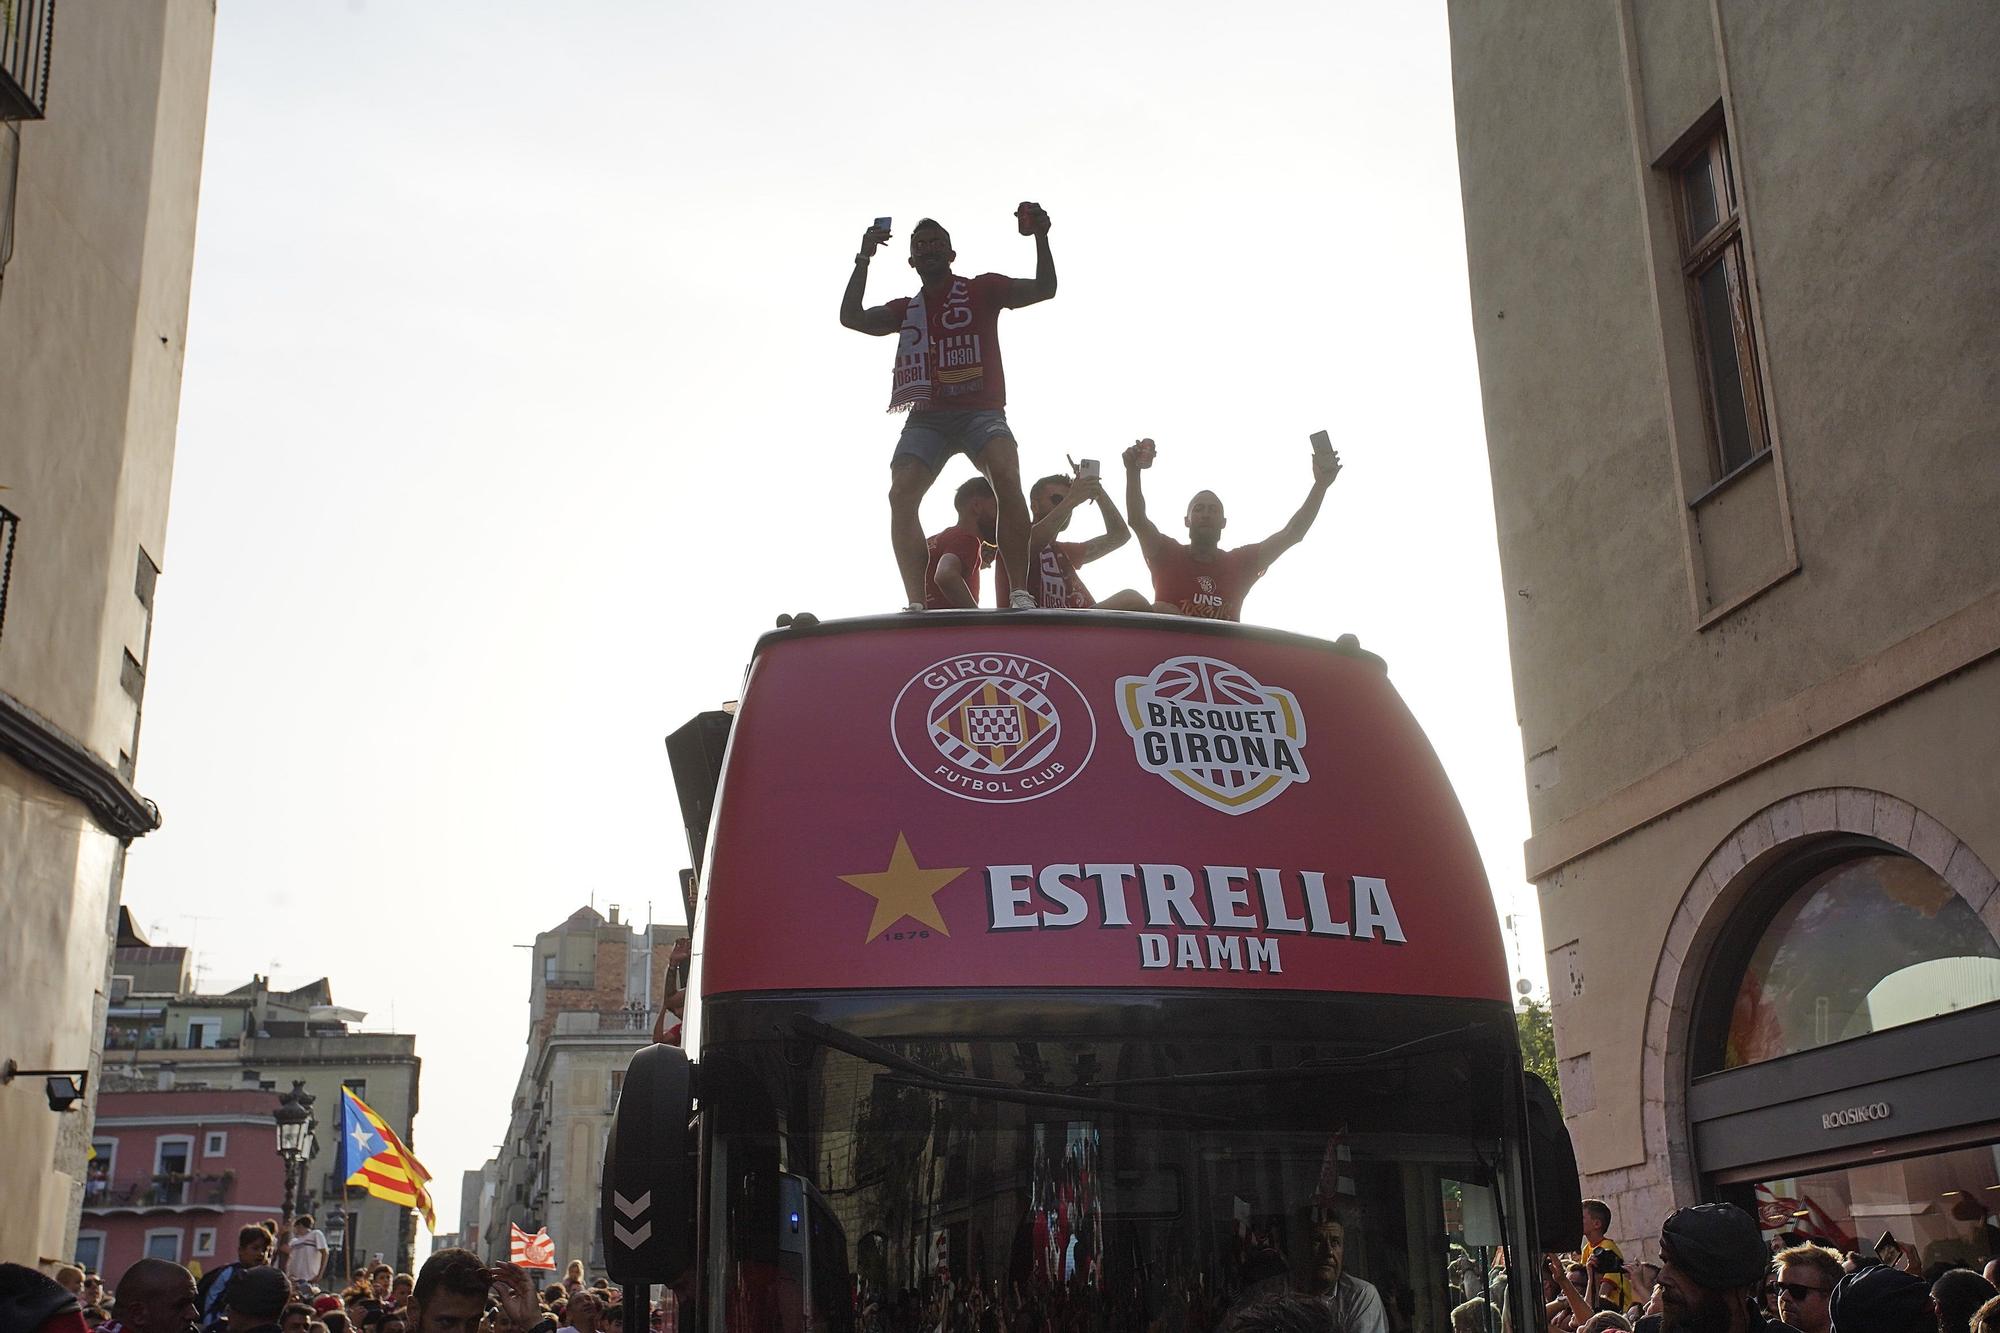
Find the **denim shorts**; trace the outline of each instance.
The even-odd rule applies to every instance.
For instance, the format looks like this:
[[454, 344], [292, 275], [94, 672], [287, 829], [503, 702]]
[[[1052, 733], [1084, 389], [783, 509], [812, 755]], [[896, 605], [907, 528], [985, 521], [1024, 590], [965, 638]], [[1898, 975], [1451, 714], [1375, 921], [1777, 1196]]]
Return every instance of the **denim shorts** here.
[[959, 411], [909, 411], [890, 463], [905, 457], [916, 458], [936, 473], [953, 454], [962, 452], [975, 461], [987, 443], [997, 437], [1013, 438], [1003, 409]]

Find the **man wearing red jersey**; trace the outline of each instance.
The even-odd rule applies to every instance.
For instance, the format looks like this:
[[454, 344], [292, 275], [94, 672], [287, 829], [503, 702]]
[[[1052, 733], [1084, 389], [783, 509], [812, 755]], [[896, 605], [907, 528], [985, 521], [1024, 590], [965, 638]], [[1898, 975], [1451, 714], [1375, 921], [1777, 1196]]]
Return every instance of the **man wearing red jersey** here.
[[840, 309], [842, 326], [874, 336], [900, 335], [888, 410], [909, 412], [891, 461], [891, 541], [911, 610], [923, 607], [927, 552], [917, 509], [942, 466], [955, 453], [964, 452], [991, 484], [997, 498], [1000, 553], [1016, 587], [1012, 605], [1033, 606], [1025, 584], [1029, 519], [1020, 481], [1017, 446], [1005, 416], [1005, 386], [996, 327], [998, 312], [1051, 299], [1058, 286], [1048, 241], [1049, 217], [1041, 208], [1025, 207], [1017, 216], [1037, 245], [1037, 270], [1034, 279], [1015, 279], [991, 272], [968, 280], [953, 274], [950, 236], [935, 220], [923, 219], [911, 231], [909, 263], [922, 280], [918, 295], [863, 309], [868, 262], [876, 248], [890, 240], [886, 227], [866, 230]]
[[[1093, 599], [1076, 569], [1121, 547], [1130, 539], [1130, 530], [1096, 478], [1074, 478], [1056, 473], [1036, 481], [1028, 491], [1033, 523], [1029, 536], [1030, 591], [1041, 608], [1150, 610], [1151, 598], [1127, 588], [1100, 601]], [[1064, 542], [1055, 540], [1067, 527], [1076, 508], [1086, 501], [1098, 505], [1104, 517], [1106, 533], [1084, 542]], [[1008, 606], [1011, 586], [1004, 563], [996, 568], [996, 606]]]
[[1282, 529], [1261, 542], [1224, 551], [1218, 544], [1226, 519], [1222, 502], [1212, 491], [1200, 491], [1191, 499], [1185, 518], [1190, 540], [1186, 545], [1163, 535], [1146, 516], [1140, 473], [1154, 460], [1152, 440], [1142, 440], [1124, 452], [1130, 525], [1137, 534], [1154, 582], [1155, 610], [1203, 618], [1240, 621], [1244, 596], [1276, 559], [1305, 537], [1341, 467], [1337, 451], [1313, 454], [1314, 481], [1306, 501]]
[[927, 538], [922, 610], [973, 609], [978, 604], [979, 572], [986, 559], [985, 551], [994, 542], [997, 510], [993, 488], [985, 478], [974, 476], [962, 484], [953, 496], [958, 520], [955, 525]]

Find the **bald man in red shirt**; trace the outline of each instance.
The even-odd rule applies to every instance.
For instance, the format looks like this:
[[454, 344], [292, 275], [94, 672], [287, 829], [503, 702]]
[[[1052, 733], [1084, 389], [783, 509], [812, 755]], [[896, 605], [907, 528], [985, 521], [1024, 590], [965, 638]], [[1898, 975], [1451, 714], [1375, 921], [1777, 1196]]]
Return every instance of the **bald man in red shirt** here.
[[1282, 529], [1260, 542], [1225, 550], [1218, 544], [1227, 519], [1221, 499], [1212, 491], [1198, 491], [1189, 504], [1184, 520], [1190, 539], [1184, 544], [1165, 535], [1147, 517], [1140, 472], [1151, 465], [1155, 452], [1152, 440], [1142, 440], [1124, 452], [1128, 515], [1154, 580], [1154, 611], [1239, 622], [1246, 593], [1279, 557], [1305, 537], [1341, 467], [1337, 451], [1313, 454], [1313, 485], [1304, 503]]

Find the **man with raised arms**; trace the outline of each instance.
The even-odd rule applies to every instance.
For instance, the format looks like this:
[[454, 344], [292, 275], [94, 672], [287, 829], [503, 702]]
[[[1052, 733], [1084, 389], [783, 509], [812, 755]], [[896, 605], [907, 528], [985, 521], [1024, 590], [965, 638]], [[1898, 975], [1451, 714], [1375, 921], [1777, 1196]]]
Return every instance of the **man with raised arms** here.
[[1190, 502], [1184, 519], [1190, 541], [1184, 544], [1161, 533], [1147, 516], [1140, 475], [1154, 460], [1153, 442], [1145, 439], [1124, 451], [1128, 514], [1154, 581], [1155, 611], [1238, 622], [1246, 593], [1280, 556], [1302, 540], [1318, 515], [1323, 499], [1341, 469], [1338, 452], [1331, 451], [1313, 454], [1313, 484], [1305, 501], [1285, 526], [1261, 542], [1225, 550], [1218, 544], [1226, 521], [1223, 504], [1214, 491], [1200, 490]]
[[1013, 587], [1011, 606], [1033, 607], [1028, 585], [1028, 511], [1022, 491], [1016, 442], [1005, 416], [1005, 387], [997, 331], [998, 312], [1044, 301], [1056, 295], [1057, 281], [1048, 241], [1049, 216], [1037, 206], [1026, 206], [1018, 216], [1038, 248], [1036, 277], [1020, 280], [992, 272], [967, 279], [950, 271], [955, 255], [946, 229], [926, 217], [911, 230], [909, 263], [922, 283], [917, 295], [866, 308], [862, 303], [870, 257], [891, 235], [885, 227], [865, 231], [840, 308], [842, 326], [874, 336], [899, 335], [889, 412], [909, 412], [891, 460], [891, 539], [909, 610], [923, 608], [926, 553], [918, 506], [946, 460], [963, 451], [991, 484], [997, 498], [999, 549]]
[[[1047, 609], [1149, 610], [1152, 600], [1129, 588], [1098, 601], [1094, 599], [1078, 574], [1077, 568], [1121, 548], [1130, 538], [1130, 530], [1095, 476], [1074, 478], [1060, 473], [1038, 479], [1028, 491], [1033, 524], [1029, 534], [1030, 588], [1038, 606]], [[1077, 507], [1086, 502], [1097, 504], [1104, 518], [1105, 534], [1082, 542], [1064, 542], [1056, 539], [1066, 530]], [[1003, 563], [996, 571], [996, 606], [1009, 606], [1010, 581]]]

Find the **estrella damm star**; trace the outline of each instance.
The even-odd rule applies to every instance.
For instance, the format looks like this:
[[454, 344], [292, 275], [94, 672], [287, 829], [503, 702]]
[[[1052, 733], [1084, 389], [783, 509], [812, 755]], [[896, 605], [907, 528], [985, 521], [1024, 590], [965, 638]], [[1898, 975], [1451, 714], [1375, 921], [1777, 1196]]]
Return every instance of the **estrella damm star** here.
[[909, 848], [905, 835], [899, 832], [888, 867], [880, 872], [839, 875], [840, 879], [874, 898], [876, 902], [866, 942], [871, 942], [890, 925], [906, 916], [931, 927], [948, 936], [949, 932], [934, 897], [943, 888], [964, 873], [967, 867], [926, 869], [919, 866]]

